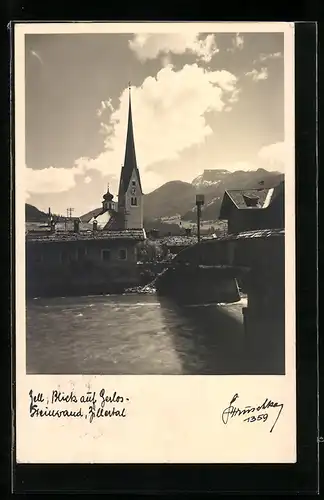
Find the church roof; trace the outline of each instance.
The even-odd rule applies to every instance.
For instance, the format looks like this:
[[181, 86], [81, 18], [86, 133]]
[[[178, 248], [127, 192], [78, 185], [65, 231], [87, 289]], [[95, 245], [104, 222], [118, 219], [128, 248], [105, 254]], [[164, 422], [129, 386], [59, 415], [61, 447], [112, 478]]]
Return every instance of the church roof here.
[[101, 213], [97, 215], [90, 220], [90, 224], [91, 222], [92, 224], [95, 219], [97, 222], [98, 229], [103, 229], [115, 215], [116, 213], [116, 211], [110, 209], [106, 210], [103, 209]]
[[109, 186], [108, 184], [107, 192], [103, 195], [103, 199], [107, 201], [112, 201], [114, 196], [113, 197], [113, 193], [112, 195], [109, 190]]
[[114, 214], [106, 224], [103, 229], [106, 230], [112, 231], [117, 230], [117, 231], [123, 229], [125, 224], [123, 212], [114, 212]]
[[133, 171], [135, 170], [138, 180], [141, 191], [142, 193], [141, 181], [136, 159], [135, 144], [134, 137], [132, 116], [131, 99], [130, 92], [129, 94], [129, 103], [128, 118], [128, 122], [125, 153], [124, 164], [122, 168], [120, 182], [120, 186], [119, 190], [123, 189], [124, 193], [128, 188], [129, 184]]

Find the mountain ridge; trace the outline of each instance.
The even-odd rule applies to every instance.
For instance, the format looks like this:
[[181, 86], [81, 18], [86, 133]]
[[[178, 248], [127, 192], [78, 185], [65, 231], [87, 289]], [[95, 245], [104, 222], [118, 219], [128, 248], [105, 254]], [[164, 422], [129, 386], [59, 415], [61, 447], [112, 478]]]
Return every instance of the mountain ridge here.
[[26, 222], [44, 222], [48, 220], [48, 214], [40, 210], [36, 207], [30, 204], [25, 203], [25, 218]]
[[[151, 221], [171, 218], [175, 216], [179, 216], [186, 221], [196, 221], [196, 211], [195, 200], [196, 194], [204, 194], [205, 198], [205, 204], [202, 210], [202, 220], [217, 220], [219, 216], [219, 212], [225, 190], [234, 189], [243, 189], [260, 187], [260, 182], [263, 182], [264, 187], [272, 187], [284, 179], [284, 174], [277, 171], [268, 171], [259, 167], [259, 169], [250, 171], [238, 170], [233, 172], [223, 169], [206, 169], [190, 183], [179, 180], [171, 181], [166, 183], [144, 196], [144, 225], [150, 225]], [[35, 222], [39, 216], [39, 222], [46, 220], [47, 214], [26, 203], [26, 221]], [[80, 217], [81, 221], [86, 222], [99, 213], [103, 209], [99, 207], [88, 212]]]

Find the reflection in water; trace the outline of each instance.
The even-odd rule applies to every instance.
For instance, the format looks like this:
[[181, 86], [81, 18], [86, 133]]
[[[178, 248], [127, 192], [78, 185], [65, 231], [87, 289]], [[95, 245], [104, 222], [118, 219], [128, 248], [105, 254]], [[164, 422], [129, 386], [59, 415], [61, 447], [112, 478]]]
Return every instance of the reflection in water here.
[[[47, 374], [230, 374], [249, 373], [252, 369], [248, 364], [243, 327], [242, 304], [179, 307], [168, 301], [155, 296], [130, 294], [121, 296], [93, 296], [74, 298], [34, 299], [27, 304], [27, 372]], [[255, 366], [254, 372], [262, 373], [262, 368]]]

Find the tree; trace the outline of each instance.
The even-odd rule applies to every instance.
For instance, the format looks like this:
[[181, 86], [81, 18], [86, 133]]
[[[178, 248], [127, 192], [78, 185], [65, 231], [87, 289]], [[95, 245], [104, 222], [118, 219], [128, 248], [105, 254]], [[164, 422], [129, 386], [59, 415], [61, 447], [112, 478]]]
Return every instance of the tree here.
[[159, 260], [162, 258], [163, 254], [163, 250], [161, 244], [158, 243], [160, 242], [149, 240], [145, 240], [145, 241], [138, 244], [137, 247], [137, 252], [138, 260], [142, 262], [150, 262], [154, 261]]

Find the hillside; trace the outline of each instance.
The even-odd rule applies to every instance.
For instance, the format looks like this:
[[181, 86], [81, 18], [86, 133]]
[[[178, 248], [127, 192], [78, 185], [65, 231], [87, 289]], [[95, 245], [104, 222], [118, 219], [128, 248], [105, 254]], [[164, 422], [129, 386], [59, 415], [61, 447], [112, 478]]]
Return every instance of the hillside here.
[[196, 190], [192, 184], [180, 181], [172, 181], [163, 185], [149, 194], [145, 195], [144, 202], [144, 218], [149, 219], [172, 216], [172, 215], [181, 214], [181, 215], [190, 209], [195, 198]]
[[[276, 185], [284, 178], [283, 174], [276, 172], [270, 172], [263, 169], [259, 169], [254, 171], [238, 171], [232, 172], [225, 170], [214, 169], [216, 170], [205, 170], [201, 175], [197, 177], [190, 183], [179, 181], [170, 181], [148, 194], [144, 198], [144, 219], [146, 228], [156, 227], [157, 222], [156, 219], [165, 218], [171, 218], [179, 214], [186, 221], [196, 221], [196, 216], [195, 197], [197, 193], [205, 195], [205, 205], [202, 211], [202, 220], [209, 221], [215, 220], [219, 217], [219, 212], [225, 190], [232, 189], [241, 189], [258, 187], [259, 182], [263, 181], [265, 187], [270, 187]], [[101, 208], [98, 208], [80, 217], [83, 222], [87, 222], [91, 217], [100, 212]]]
[[29, 204], [25, 204], [25, 218], [26, 222], [43, 222], [47, 221], [49, 215], [41, 211], [34, 206]]

